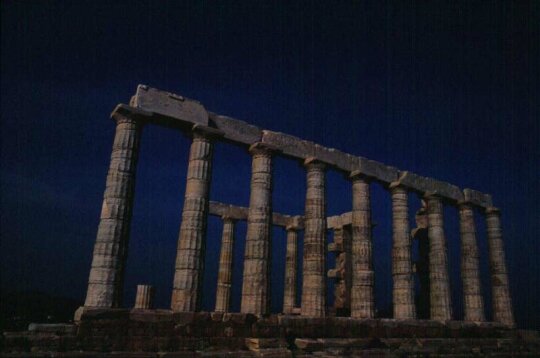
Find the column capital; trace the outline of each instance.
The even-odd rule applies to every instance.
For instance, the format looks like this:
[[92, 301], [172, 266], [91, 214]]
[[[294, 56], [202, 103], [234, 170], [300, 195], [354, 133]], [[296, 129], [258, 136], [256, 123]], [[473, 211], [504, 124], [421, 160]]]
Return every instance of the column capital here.
[[423, 195], [423, 199], [428, 200], [434, 199], [443, 200], [443, 196], [442, 196], [436, 191], [426, 191]]
[[319, 159], [313, 156], [312, 157], [308, 157], [304, 160], [303, 164], [305, 167], [314, 168], [318, 168], [324, 170], [325, 170], [327, 165]]
[[288, 231], [298, 231], [302, 228], [297, 224], [287, 224], [289, 225], [285, 226], [285, 230]]
[[399, 181], [393, 181], [388, 185], [388, 189], [391, 191], [393, 191], [395, 189], [403, 189], [407, 191], [408, 191], [408, 188]]
[[276, 152], [280, 152], [279, 148], [273, 145], [261, 142], [258, 142], [251, 144], [248, 150], [248, 151], [251, 155], [262, 154], [271, 155]]
[[471, 208], [475, 205], [470, 200], [464, 199], [465, 200], [461, 200], [456, 203], [457, 207], [460, 208], [464, 207], [467, 208]]
[[359, 170], [355, 170], [351, 172], [348, 177], [349, 179], [354, 181], [357, 180], [363, 180], [368, 182], [375, 178], [374, 177], [362, 172]]
[[223, 222], [228, 222], [235, 223], [238, 219], [230, 215], [222, 215], [221, 218]]
[[488, 215], [499, 215], [501, 214], [501, 210], [499, 208], [495, 207], [487, 207], [485, 210], [485, 214]]
[[206, 126], [199, 124], [195, 124], [192, 128], [192, 133], [194, 138], [201, 138], [213, 140], [224, 136], [224, 132], [216, 128], [214, 128]]
[[153, 115], [153, 113], [149, 112], [124, 104], [118, 104], [115, 108], [110, 114], [110, 118], [119, 123], [127, 121], [135, 121], [143, 123], [149, 120]]

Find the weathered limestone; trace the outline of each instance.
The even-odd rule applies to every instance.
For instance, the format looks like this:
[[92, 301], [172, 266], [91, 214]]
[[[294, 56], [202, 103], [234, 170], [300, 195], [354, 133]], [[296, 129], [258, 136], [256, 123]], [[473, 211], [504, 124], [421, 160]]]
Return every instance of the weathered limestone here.
[[514, 328], [515, 324], [513, 315], [505, 257], [502, 238], [502, 233], [500, 221], [500, 210], [494, 207], [491, 207], [485, 210], [489, 253], [489, 258], [491, 273], [492, 295], [493, 311], [494, 321], [498, 322]]
[[481, 289], [479, 265], [479, 254], [476, 237], [476, 233], [473, 208], [469, 202], [460, 202], [459, 207], [461, 246], [461, 272], [463, 287], [464, 313], [464, 320], [467, 321], [481, 322], [485, 320], [483, 298], [481, 293]]
[[371, 212], [369, 182], [369, 178], [357, 171], [351, 173], [350, 178], [352, 181], [352, 276], [351, 299], [351, 317], [356, 318], [373, 318], [375, 311], [373, 290], [374, 280], [374, 273], [372, 263], [372, 235]]
[[235, 220], [230, 217], [222, 216], [223, 226], [220, 257], [217, 284], [215, 310], [217, 312], [229, 312], [231, 295], [233, 260], [234, 232]]
[[424, 197], [427, 203], [428, 223], [428, 233], [430, 249], [429, 258], [430, 298], [431, 309], [430, 310], [430, 319], [444, 321], [452, 318], [450, 290], [446, 241], [443, 226], [443, 204], [441, 198], [435, 194], [429, 193]]
[[328, 251], [336, 253], [335, 268], [328, 271], [328, 277], [335, 279], [334, 290], [334, 312], [335, 316], [350, 317], [350, 302], [352, 279], [351, 245], [352, 231], [352, 227], [350, 223], [334, 229], [333, 243], [328, 244]]
[[251, 146], [249, 150], [252, 156], [252, 168], [250, 201], [245, 248], [243, 282], [241, 306], [241, 312], [260, 315], [268, 313], [269, 308], [269, 281], [270, 251], [271, 240], [270, 236], [272, 215], [271, 190], [272, 186], [272, 147], [261, 143], [256, 143]]
[[463, 200], [463, 194], [457, 186], [431, 178], [423, 177], [408, 171], [401, 172], [398, 181], [403, 185], [412, 190], [423, 194], [436, 193], [443, 198], [456, 202]]
[[416, 273], [419, 285], [419, 290], [416, 303], [416, 311], [417, 319], [430, 319], [430, 288], [429, 265], [429, 257], [430, 251], [429, 244], [428, 229], [427, 206], [424, 200], [422, 200], [422, 207], [417, 211], [415, 216], [416, 228], [411, 231], [412, 238], [418, 242], [418, 257], [414, 264], [414, 272]]
[[112, 118], [116, 121], [116, 131], [111, 156], [99, 225], [95, 243], [91, 268], [89, 278], [85, 307], [102, 307], [107, 308], [120, 307], [122, 302], [124, 271], [126, 261], [132, 212], [136, 170], [142, 125], [142, 120], [137, 116], [124, 111], [122, 106], [118, 106], [112, 114]]
[[193, 126], [193, 138], [190, 150], [184, 204], [177, 251], [171, 306], [172, 311], [196, 311], [200, 300], [199, 290], [204, 264], [204, 257], [205, 239], [207, 220], [209, 187], [211, 175], [211, 166], [213, 147], [213, 138], [221, 134], [214, 129], [202, 126], [197, 125]]
[[153, 286], [149, 285], [138, 285], [137, 288], [135, 303], [134, 308], [137, 309], [153, 309], [154, 290]]
[[303, 276], [303, 281], [301, 307], [301, 314], [305, 316], [320, 317], [325, 317], [326, 294], [325, 275], [325, 257], [326, 223], [325, 172], [326, 168], [325, 164], [313, 158], [309, 158], [304, 161], [307, 174], [307, 185], [305, 209], [304, 224]]
[[283, 314], [292, 314], [295, 307], [297, 288], [297, 273], [298, 265], [297, 261], [298, 249], [298, 226], [291, 226], [286, 226], [287, 238], [286, 250], [285, 269], [284, 291], [283, 308]]
[[[230, 205], [214, 201], [209, 201], [209, 215], [218, 216], [220, 217], [225, 216], [231, 217], [232, 219], [239, 220], [244, 220], [244, 221], [248, 219], [249, 208], [234, 205]], [[288, 226], [297, 226], [299, 230], [303, 228], [303, 216], [292, 216], [274, 212], [272, 214], [272, 225], [281, 227], [285, 228]]]
[[393, 317], [396, 319], [416, 319], [416, 311], [414, 299], [414, 282], [412, 269], [411, 252], [411, 238], [409, 230], [408, 213], [408, 190], [395, 181], [389, 187], [392, 199], [393, 231], [392, 264], [393, 290]]

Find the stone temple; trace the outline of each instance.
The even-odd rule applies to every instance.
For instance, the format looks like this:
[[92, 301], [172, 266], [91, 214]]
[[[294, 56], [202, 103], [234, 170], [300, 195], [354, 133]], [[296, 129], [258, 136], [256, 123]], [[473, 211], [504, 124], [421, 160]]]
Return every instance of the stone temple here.
[[[429, 178], [282, 133], [262, 129], [239, 120], [209, 112], [198, 102], [181, 96], [140, 85], [128, 105], [119, 104], [112, 113], [116, 130], [84, 306], [76, 310], [73, 324], [32, 324], [27, 332], [6, 332], [3, 338], [3, 356], [150, 357], [234, 356], [241, 357], [382, 356], [532, 356], [540, 351], [537, 332], [516, 330], [515, 326], [501, 228], [500, 209], [493, 207], [491, 195]], [[141, 130], [148, 125], [159, 125], [181, 130], [191, 137], [186, 187], [176, 255], [175, 270], [170, 309], [153, 309], [153, 286], [138, 285], [134, 308], [122, 308], [124, 277], [128, 248]], [[392, 230], [393, 319], [375, 318], [370, 186], [375, 181], [387, 188], [392, 204]], [[214, 143], [223, 141], [246, 148], [252, 160], [249, 207], [241, 207], [210, 201], [209, 193]], [[299, 160], [305, 169], [307, 185], [304, 214], [296, 215], [272, 212], [272, 161], [277, 155]], [[462, 297], [464, 309], [463, 321], [453, 320], [443, 210], [443, 205], [451, 205], [458, 210], [460, 220]], [[214, 312], [200, 312], [207, 219], [209, 215], [222, 217], [223, 228]], [[284, 300], [282, 314], [270, 314], [269, 306], [270, 233], [272, 226], [283, 227], [287, 232]], [[474, 212], [482, 211], [487, 231], [491, 280], [493, 322], [485, 321], [485, 304], [480, 287], [479, 259]], [[325, 177], [328, 170], [340, 171], [351, 181], [352, 210], [337, 216], [326, 216]], [[241, 219], [247, 222], [240, 312], [230, 312], [235, 223]], [[409, 227], [408, 197], [415, 193], [423, 204], [416, 214], [416, 228]], [[326, 278], [335, 279], [335, 304], [330, 308], [326, 303]], [[297, 263], [298, 233], [302, 229], [304, 234], [302, 268]], [[336, 267], [327, 270], [325, 260], [327, 250], [336, 253]], [[420, 261], [413, 264], [411, 249], [413, 240], [419, 240]], [[298, 276], [302, 275], [302, 294], [298, 306], [296, 301]], [[415, 275], [420, 283], [420, 299], [415, 303]], [[328, 230], [334, 230], [334, 241], [328, 245], [326, 238]]]

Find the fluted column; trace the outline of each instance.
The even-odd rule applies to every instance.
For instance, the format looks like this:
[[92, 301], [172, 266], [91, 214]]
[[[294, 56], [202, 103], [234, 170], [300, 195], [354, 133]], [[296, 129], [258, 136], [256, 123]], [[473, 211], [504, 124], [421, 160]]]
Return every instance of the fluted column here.
[[393, 311], [395, 319], [416, 319], [416, 309], [414, 299], [414, 283], [411, 256], [411, 237], [409, 229], [408, 210], [408, 192], [406, 188], [395, 182], [391, 184], [389, 188], [391, 192], [393, 221], [392, 273], [393, 281]]
[[307, 174], [307, 184], [304, 225], [303, 273], [303, 281], [301, 305], [301, 314], [306, 316], [321, 317], [325, 316], [326, 297], [325, 270], [326, 218], [325, 179], [325, 165], [314, 158], [307, 158], [304, 163]]
[[428, 234], [430, 250], [429, 257], [430, 295], [430, 318], [433, 320], [450, 320], [452, 316], [450, 289], [448, 270], [448, 264], [446, 240], [444, 232], [443, 217], [443, 204], [441, 198], [434, 194], [427, 194], [425, 197], [427, 203], [428, 221]]
[[193, 129], [193, 137], [190, 150], [183, 210], [178, 242], [171, 305], [172, 311], [194, 311], [198, 309], [200, 298], [200, 289], [204, 266], [204, 257], [206, 228], [207, 224], [209, 187], [211, 176], [211, 166], [213, 147], [213, 138], [220, 134], [217, 130], [203, 126], [195, 125]]
[[268, 312], [270, 295], [269, 288], [270, 247], [271, 241], [270, 235], [272, 216], [272, 205], [271, 201], [272, 187], [272, 148], [262, 143], [254, 143], [249, 150], [252, 156], [252, 168], [250, 202], [247, 222], [242, 293], [241, 312], [261, 315]]
[[479, 265], [479, 253], [477, 244], [473, 208], [470, 203], [466, 202], [458, 202], [460, 223], [461, 247], [461, 272], [463, 288], [464, 312], [464, 320], [478, 322], [485, 321], [484, 312], [484, 307], [483, 298], [481, 292], [481, 287]]
[[293, 225], [286, 226], [287, 237], [286, 250], [285, 273], [284, 288], [283, 311], [284, 314], [291, 314], [295, 306], [297, 287], [297, 254], [298, 227]]
[[134, 308], [137, 309], [149, 309], [153, 308], [154, 288], [150, 285], [138, 285], [137, 290]]
[[494, 321], [502, 323], [511, 327], [515, 326], [509, 287], [508, 275], [506, 266], [504, 248], [502, 237], [502, 233], [500, 221], [500, 210], [491, 206], [485, 210], [489, 253], [489, 258], [491, 273], [493, 316]]
[[216, 295], [216, 299], [215, 312], [228, 312], [230, 307], [231, 289], [232, 279], [233, 257], [234, 235], [234, 219], [227, 216], [222, 217], [223, 223], [223, 227], [220, 258], [218, 276]]
[[130, 227], [132, 212], [136, 170], [142, 125], [141, 120], [123, 111], [121, 107], [117, 107], [112, 116], [116, 123], [116, 132], [113, 145], [100, 218], [94, 249], [85, 304], [86, 307], [120, 307], [122, 303], [124, 275], [124, 270], [127, 257]]
[[352, 183], [352, 276], [351, 299], [351, 317], [356, 318], [374, 318], [374, 297], [373, 293], [374, 279], [374, 273], [372, 263], [372, 235], [370, 198], [369, 179], [363, 175], [358, 171], [353, 171], [350, 176]]

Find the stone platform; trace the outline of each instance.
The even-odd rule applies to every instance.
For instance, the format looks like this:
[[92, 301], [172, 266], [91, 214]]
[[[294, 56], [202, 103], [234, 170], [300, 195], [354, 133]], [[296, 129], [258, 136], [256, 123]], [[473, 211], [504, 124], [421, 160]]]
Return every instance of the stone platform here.
[[540, 340], [537, 331], [520, 331], [493, 323], [469, 323], [457, 321], [440, 322], [423, 320], [410, 320], [374, 319], [361, 320], [342, 317], [310, 318], [299, 316], [275, 315], [260, 317], [251, 314], [207, 312], [192, 313], [188, 312], [177, 313], [167, 310], [86, 309], [80, 313], [78, 324], [32, 324], [26, 332], [4, 332], [2, 340], [2, 357], [231, 357], [276, 357], [403, 356], [538, 356], [540, 352]]

